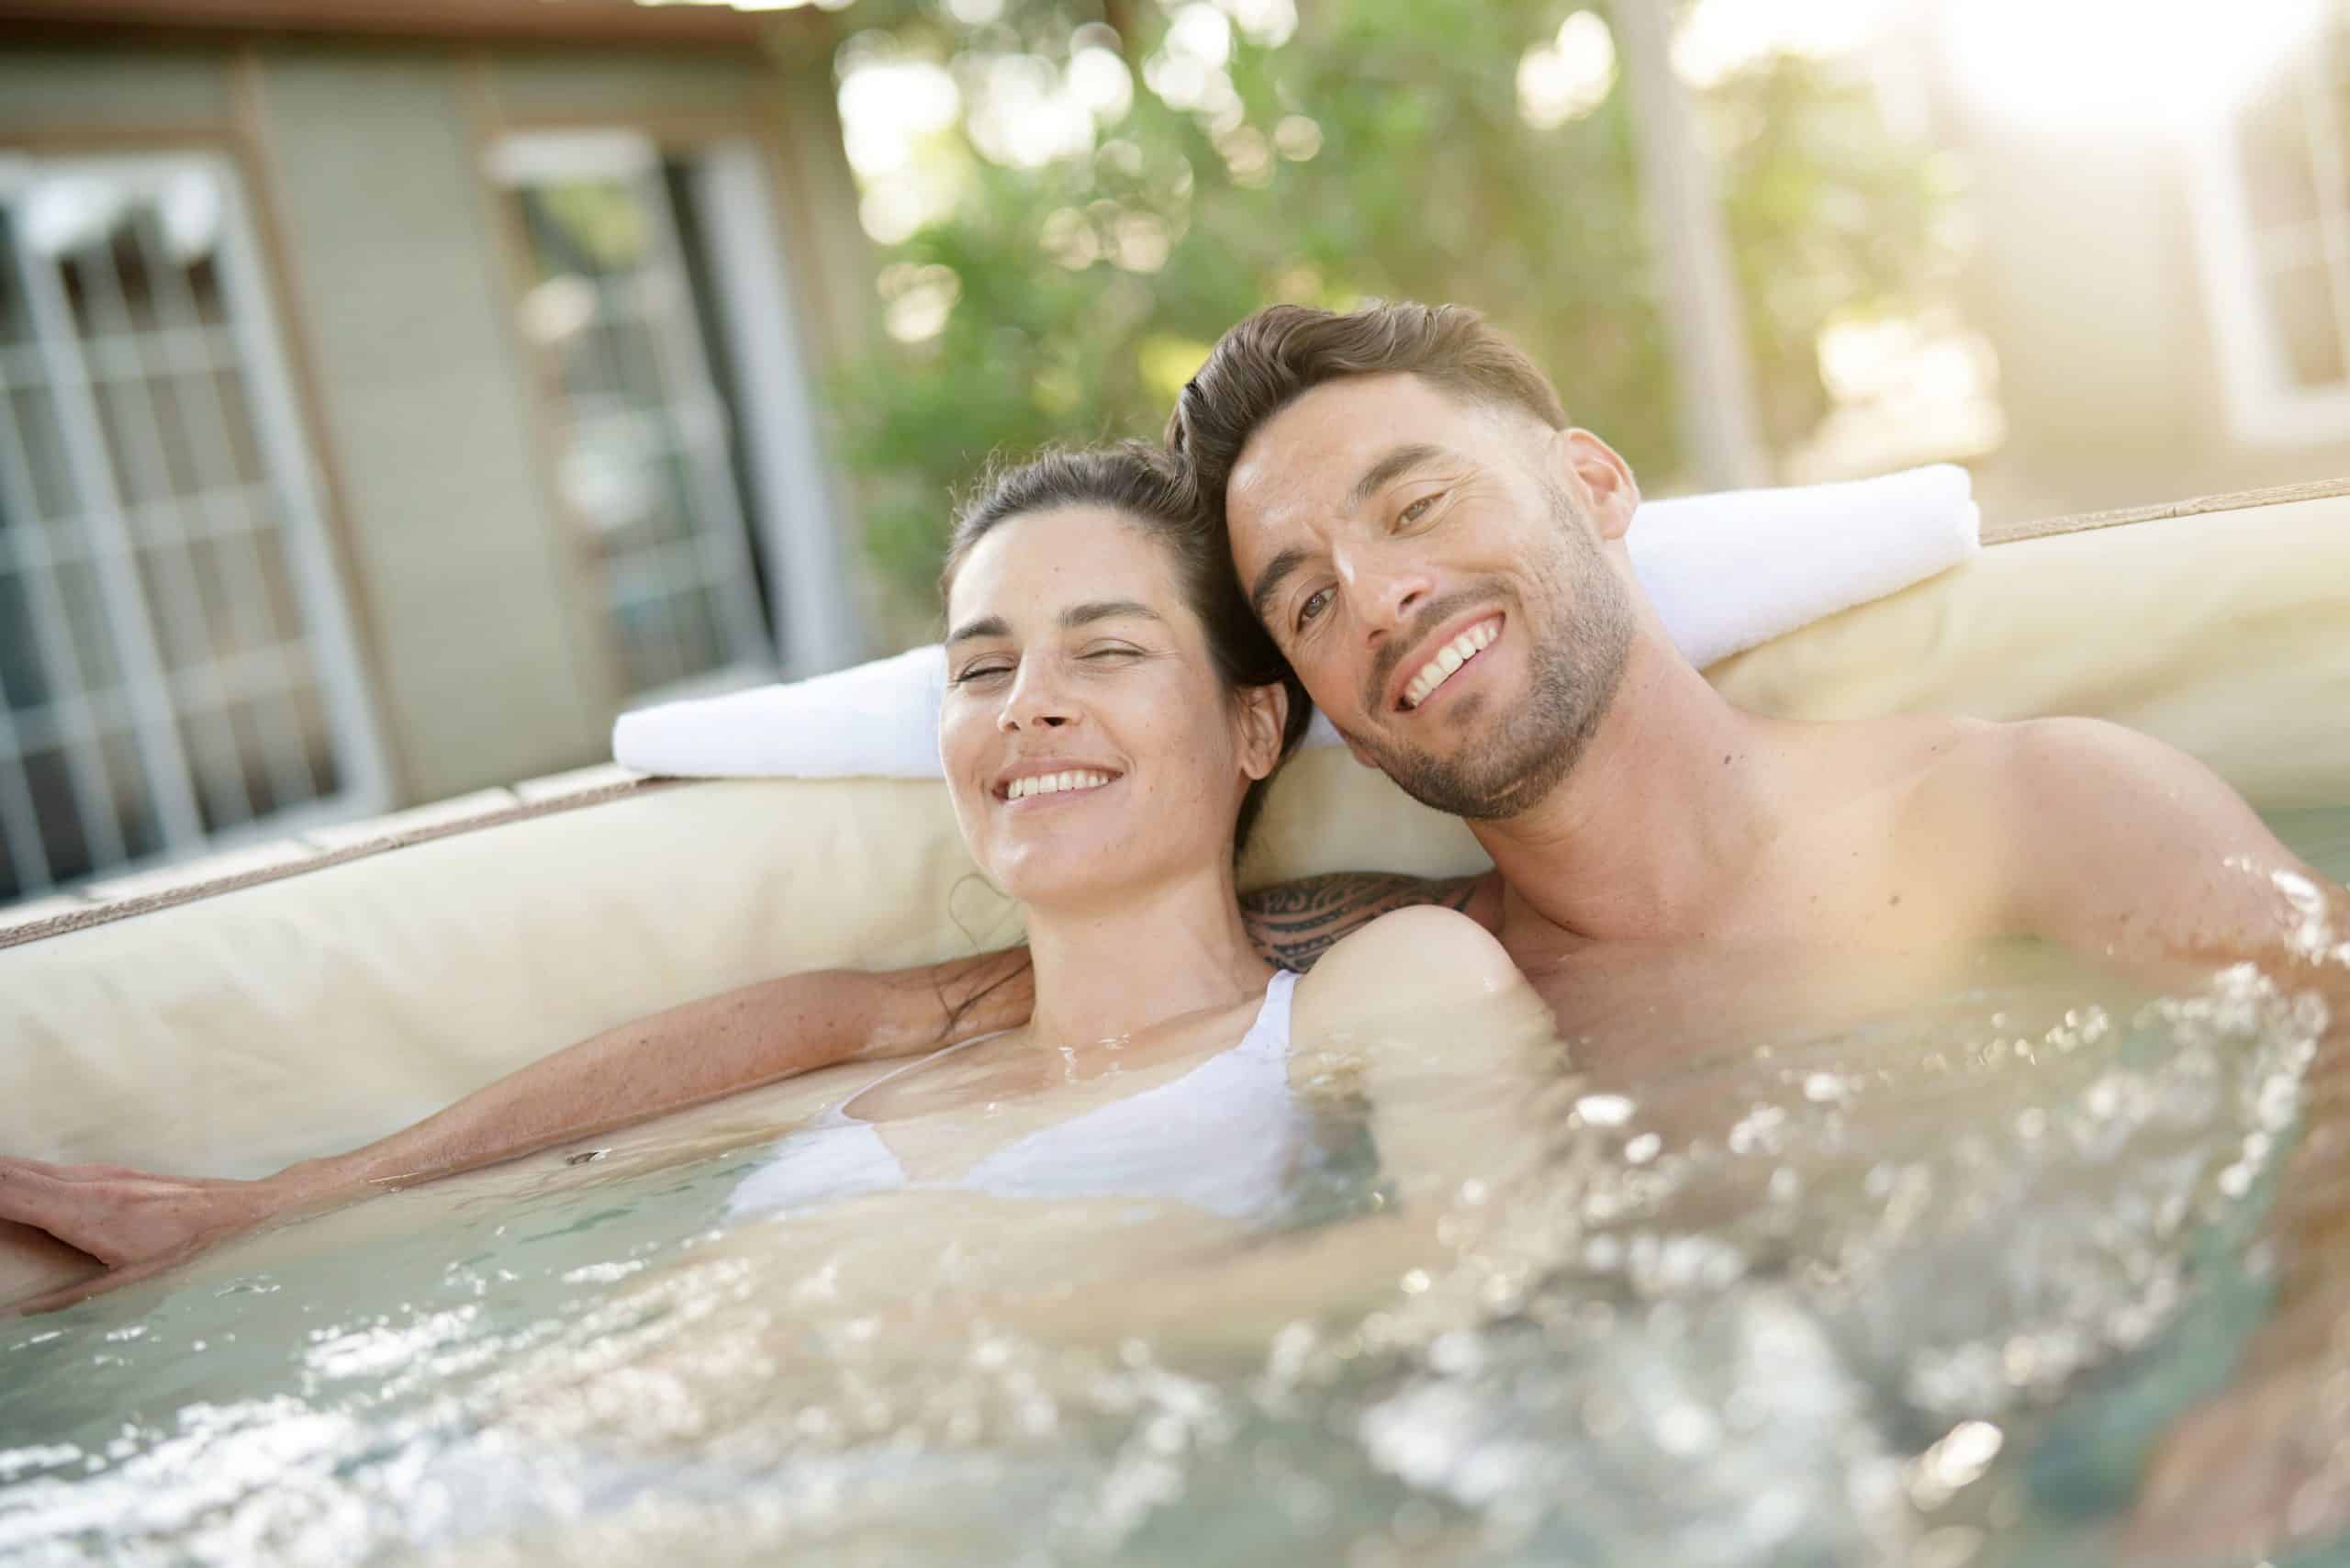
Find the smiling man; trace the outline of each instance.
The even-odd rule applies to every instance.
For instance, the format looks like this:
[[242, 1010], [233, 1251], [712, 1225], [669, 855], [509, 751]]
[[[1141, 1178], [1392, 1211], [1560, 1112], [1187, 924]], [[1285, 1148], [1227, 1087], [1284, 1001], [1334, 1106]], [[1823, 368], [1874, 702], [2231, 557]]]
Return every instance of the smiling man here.
[[1169, 432], [1227, 538], [1243, 589], [1315, 700], [1356, 753], [1427, 804], [1465, 818], [1496, 866], [1466, 899], [1551, 1004], [1585, 1068], [1637, 1074], [1705, 1044], [1737, 1045], [1779, 1025], [1812, 1028], [1947, 986], [1983, 942], [2030, 935], [2137, 967], [2255, 961], [2288, 985], [2319, 991], [2333, 1018], [2305, 1086], [2308, 1122], [2271, 1218], [2278, 1238], [2276, 1308], [2231, 1391], [2174, 1432], [2149, 1472], [2140, 1526], [2169, 1550], [2257, 1552], [2350, 1522], [2350, 1417], [2311, 1392], [2350, 1369], [2344, 1233], [2350, 994], [2345, 894], [2299, 862], [2228, 787], [2195, 760], [2119, 726], [2066, 718], [2001, 724], [1939, 716], [1803, 724], [1738, 710], [1679, 655], [1636, 580], [1623, 543], [1640, 498], [1628, 465], [1598, 437], [1572, 426], [1540, 371], [1470, 309], [1396, 303], [1345, 315], [1281, 305], [1227, 332], [1181, 397]]
[[[1476, 903], [1530, 974], [1569, 972], [1609, 946], [1931, 951], [1971, 940], [2037, 935], [2101, 956], [2203, 956], [2276, 946], [2300, 922], [2297, 890], [2320, 884], [2228, 787], [2193, 759], [2120, 726], [2068, 718], [2005, 724], [1930, 715], [1824, 724], [1772, 719], [1733, 707], [1677, 652], [1639, 584], [1623, 544], [1640, 497], [1628, 465], [1595, 434], [1571, 426], [1548, 380], [1472, 310], [1393, 304], [1344, 315], [1284, 305], [1261, 311], [1227, 333], [1181, 398], [1169, 434], [1225, 526], [1243, 588], [1316, 701], [1356, 753], [1425, 803], [1466, 819], [1496, 864]], [[1556, 984], [1554, 1001], [1572, 1010], [1575, 988]]]

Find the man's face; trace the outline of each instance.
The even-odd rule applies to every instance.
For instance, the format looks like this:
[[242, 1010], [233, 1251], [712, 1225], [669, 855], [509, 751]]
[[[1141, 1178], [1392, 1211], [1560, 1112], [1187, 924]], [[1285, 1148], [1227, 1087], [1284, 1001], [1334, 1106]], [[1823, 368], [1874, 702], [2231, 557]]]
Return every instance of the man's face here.
[[1225, 491], [1232, 545], [1242, 588], [1321, 708], [1356, 751], [1426, 804], [1472, 820], [1508, 817], [1532, 807], [1566, 776], [1600, 722], [1619, 681], [1635, 624], [1629, 592], [1601, 546], [1627, 527], [1639, 495], [1622, 461], [1587, 431], [1554, 431], [1520, 409], [1482, 406], [1410, 375], [1345, 378], [1310, 391], [1259, 428], [1240, 455]]

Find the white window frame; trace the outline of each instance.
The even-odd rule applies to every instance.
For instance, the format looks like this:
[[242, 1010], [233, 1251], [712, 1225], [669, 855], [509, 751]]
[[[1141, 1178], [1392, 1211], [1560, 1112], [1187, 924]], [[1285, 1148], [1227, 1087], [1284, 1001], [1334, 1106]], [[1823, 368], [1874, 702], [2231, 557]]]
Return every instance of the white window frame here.
[[[750, 582], [749, 529], [759, 531], [771, 623], [762, 630], [759, 658], [731, 664], [652, 690], [621, 693], [623, 706], [636, 707], [836, 666], [862, 655], [863, 639], [841, 561], [837, 506], [823, 450], [817, 408], [794, 318], [790, 288], [758, 144], [748, 135], [723, 137], [671, 152], [640, 129], [616, 128], [516, 131], [498, 136], [487, 153], [487, 174], [504, 195], [537, 184], [573, 179], [656, 178], [666, 157], [687, 162], [696, 192], [714, 298], [705, 302], [725, 328], [734, 385], [719, 386], [695, 321], [683, 347], [682, 378], [738, 400], [733, 410], [755, 493], [743, 497], [733, 480], [724, 420], [711, 419], [697, 498], [723, 537], [708, 544], [729, 558], [743, 588], [731, 615], [756, 615]], [[663, 199], [655, 241], [661, 267], [688, 287], [674, 210]], [[599, 613], [612, 613], [609, 587], [599, 583]]]
[[[2188, 203], [2230, 435], [2244, 446], [2273, 449], [2333, 443], [2350, 439], [2350, 377], [2328, 386], [2297, 386], [2265, 290], [2265, 272], [2242, 170], [2241, 115], [2232, 107], [2199, 123], [2185, 145]], [[2314, 162], [2324, 263], [2337, 287], [2337, 318], [2350, 317], [2350, 141], [2327, 94], [2310, 91], [2298, 61], [2293, 68]], [[2337, 319], [2345, 367], [2350, 367], [2350, 320]]]
[[822, 435], [822, 422], [794, 304], [795, 291], [762, 147], [749, 136], [732, 136], [695, 148], [692, 174], [706, 233], [718, 317], [725, 324], [742, 405], [736, 411], [756, 490], [756, 507], [778, 651], [786, 676], [797, 678], [852, 664], [868, 652], [843, 547], [849, 520]]
[[[263, 270], [240, 168], [227, 154], [204, 150], [43, 155], [0, 151], [0, 202], [14, 205], [39, 181], [83, 172], [136, 185], [198, 174], [210, 180], [221, 204], [214, 254], [235, 359], [267, 486], [278, 508], [278, 534], [303, 622], [305, 644], [331, 738], [339, 788], [335, 791], [207, 833], [197, 809], [194, 776], [150, 617], [154, 613], [132, 564], [127, 510], [117, 489], [82, 345], [61, 314], [65, 303], [19, 240], [14, 281], [31, 313], [80, 512], [91, 532], [92, 565], [162, 846], [158, 854], [134, 857], [93, 853], [95, 880], [303, 833], [319, 826], [379, 812], [390, 805], [389, 769], [351, 626], [341, 573], [325, 521], [323, 488], [292, 392], [274, 297]], [[13, 509], [29, 522], [34, 513], [17, 451], [0, 463]], [[51, 695], [72, 724], [89, 722], [87, 691], [78, 689]], [[74, 793], [85, 833], [94, 828], [90, 783], [76, 777]], [[43, 887], [20, 881], [20, 897], [39, 896]], [[109, 818], [99, 837], [119, 839]], [[14, 428], [0, 431], [14, 448]]]

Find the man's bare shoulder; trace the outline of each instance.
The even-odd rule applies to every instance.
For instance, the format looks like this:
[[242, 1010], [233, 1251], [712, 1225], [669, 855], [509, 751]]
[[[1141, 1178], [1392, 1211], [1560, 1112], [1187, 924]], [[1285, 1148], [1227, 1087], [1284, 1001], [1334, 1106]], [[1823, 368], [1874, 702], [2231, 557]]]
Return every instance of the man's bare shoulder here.
[[2236, 792], [2199, 760], [2152, 736], [2109, 721], [2073, 717], [1971, 725], [1919, 775], [1903, 817], [1909, 856], [1935, 857], [1944, 887], [1975, 890], [1983, 924], [2068, 938], [2098, 923], [2077, 913], [2091, 904], [2164, 906], [2185, 898], [2211, 899], [2225, 881], [2230, 857], [2246, 856], [2288, 867], [2294, 864]]
[[2058, 718], [2002, 722], [1933, 717], [1906, 722], [1887, 734], [1897, 736], [1888, 781], [1898, 792], [1897, 831], [1905, 841], [1947, 850], [1979, 848], [1987, 838], [2009, 839], [2051, 813], [2072, 813], [2087, 777], [2113, 772], [2127, 755], [2154, 743], [2109, 722], [2091, 719]]
[[1841, 727], [1850, 760], [1848, 778], [1868, 784], [1863, 793], [1878, 802], [1863, 820], [1886, 837], [1868, 854], [1888, 888], [1931, 887], [1938, 927], [1953, 934], [2003, 929], [2015, 846], [2031, 826], [2031, 813], [2052, 809], [2037, 781], [2066, 769], [2066, 756], [2082, 757], [2109, 726], [2075, 719], [1999, 722], [1938, 716], [1904, 716]]
[[1915, 787], [1921, 805], [1949, 813], [1998, 816], [2045, 823], [2048, 813], [2094, 810], [2121, 795], [2135, 801], [2144, 793], [2227, 791], [2202, 764], [2152, 736], [2109, 721], [2082, 717], [2053, 717], [2012, 722], [1947, 720], [1920, 761]]

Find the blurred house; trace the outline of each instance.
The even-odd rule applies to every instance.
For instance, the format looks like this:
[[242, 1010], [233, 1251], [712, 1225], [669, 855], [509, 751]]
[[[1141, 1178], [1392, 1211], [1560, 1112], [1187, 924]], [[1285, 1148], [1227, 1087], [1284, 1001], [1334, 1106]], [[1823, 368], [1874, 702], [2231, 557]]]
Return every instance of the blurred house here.
[[1964, 158], [1974, 261], [1963, 308], [1995, 353], [2005, 442], [1976, 467], [1987, 514], [2008, 517], [2125, 505], [2350, 474], [2350, 6], [2338, 0], [2249, 0], [2238, 6], [2051, 5], [2023, 0], [1930, 0], [1904, 7], [1904, 88], [1931, 136]]
[[839, 666], [866, 652], [849, 590], [843, 496], [822, 449], [814, 388], [825, 364], [857, 334], [870, 284], [837, 128], [825, 21], [587, 0], [0, 0], [0, 900], [604, 758], [614, 713], [640, 701]]

